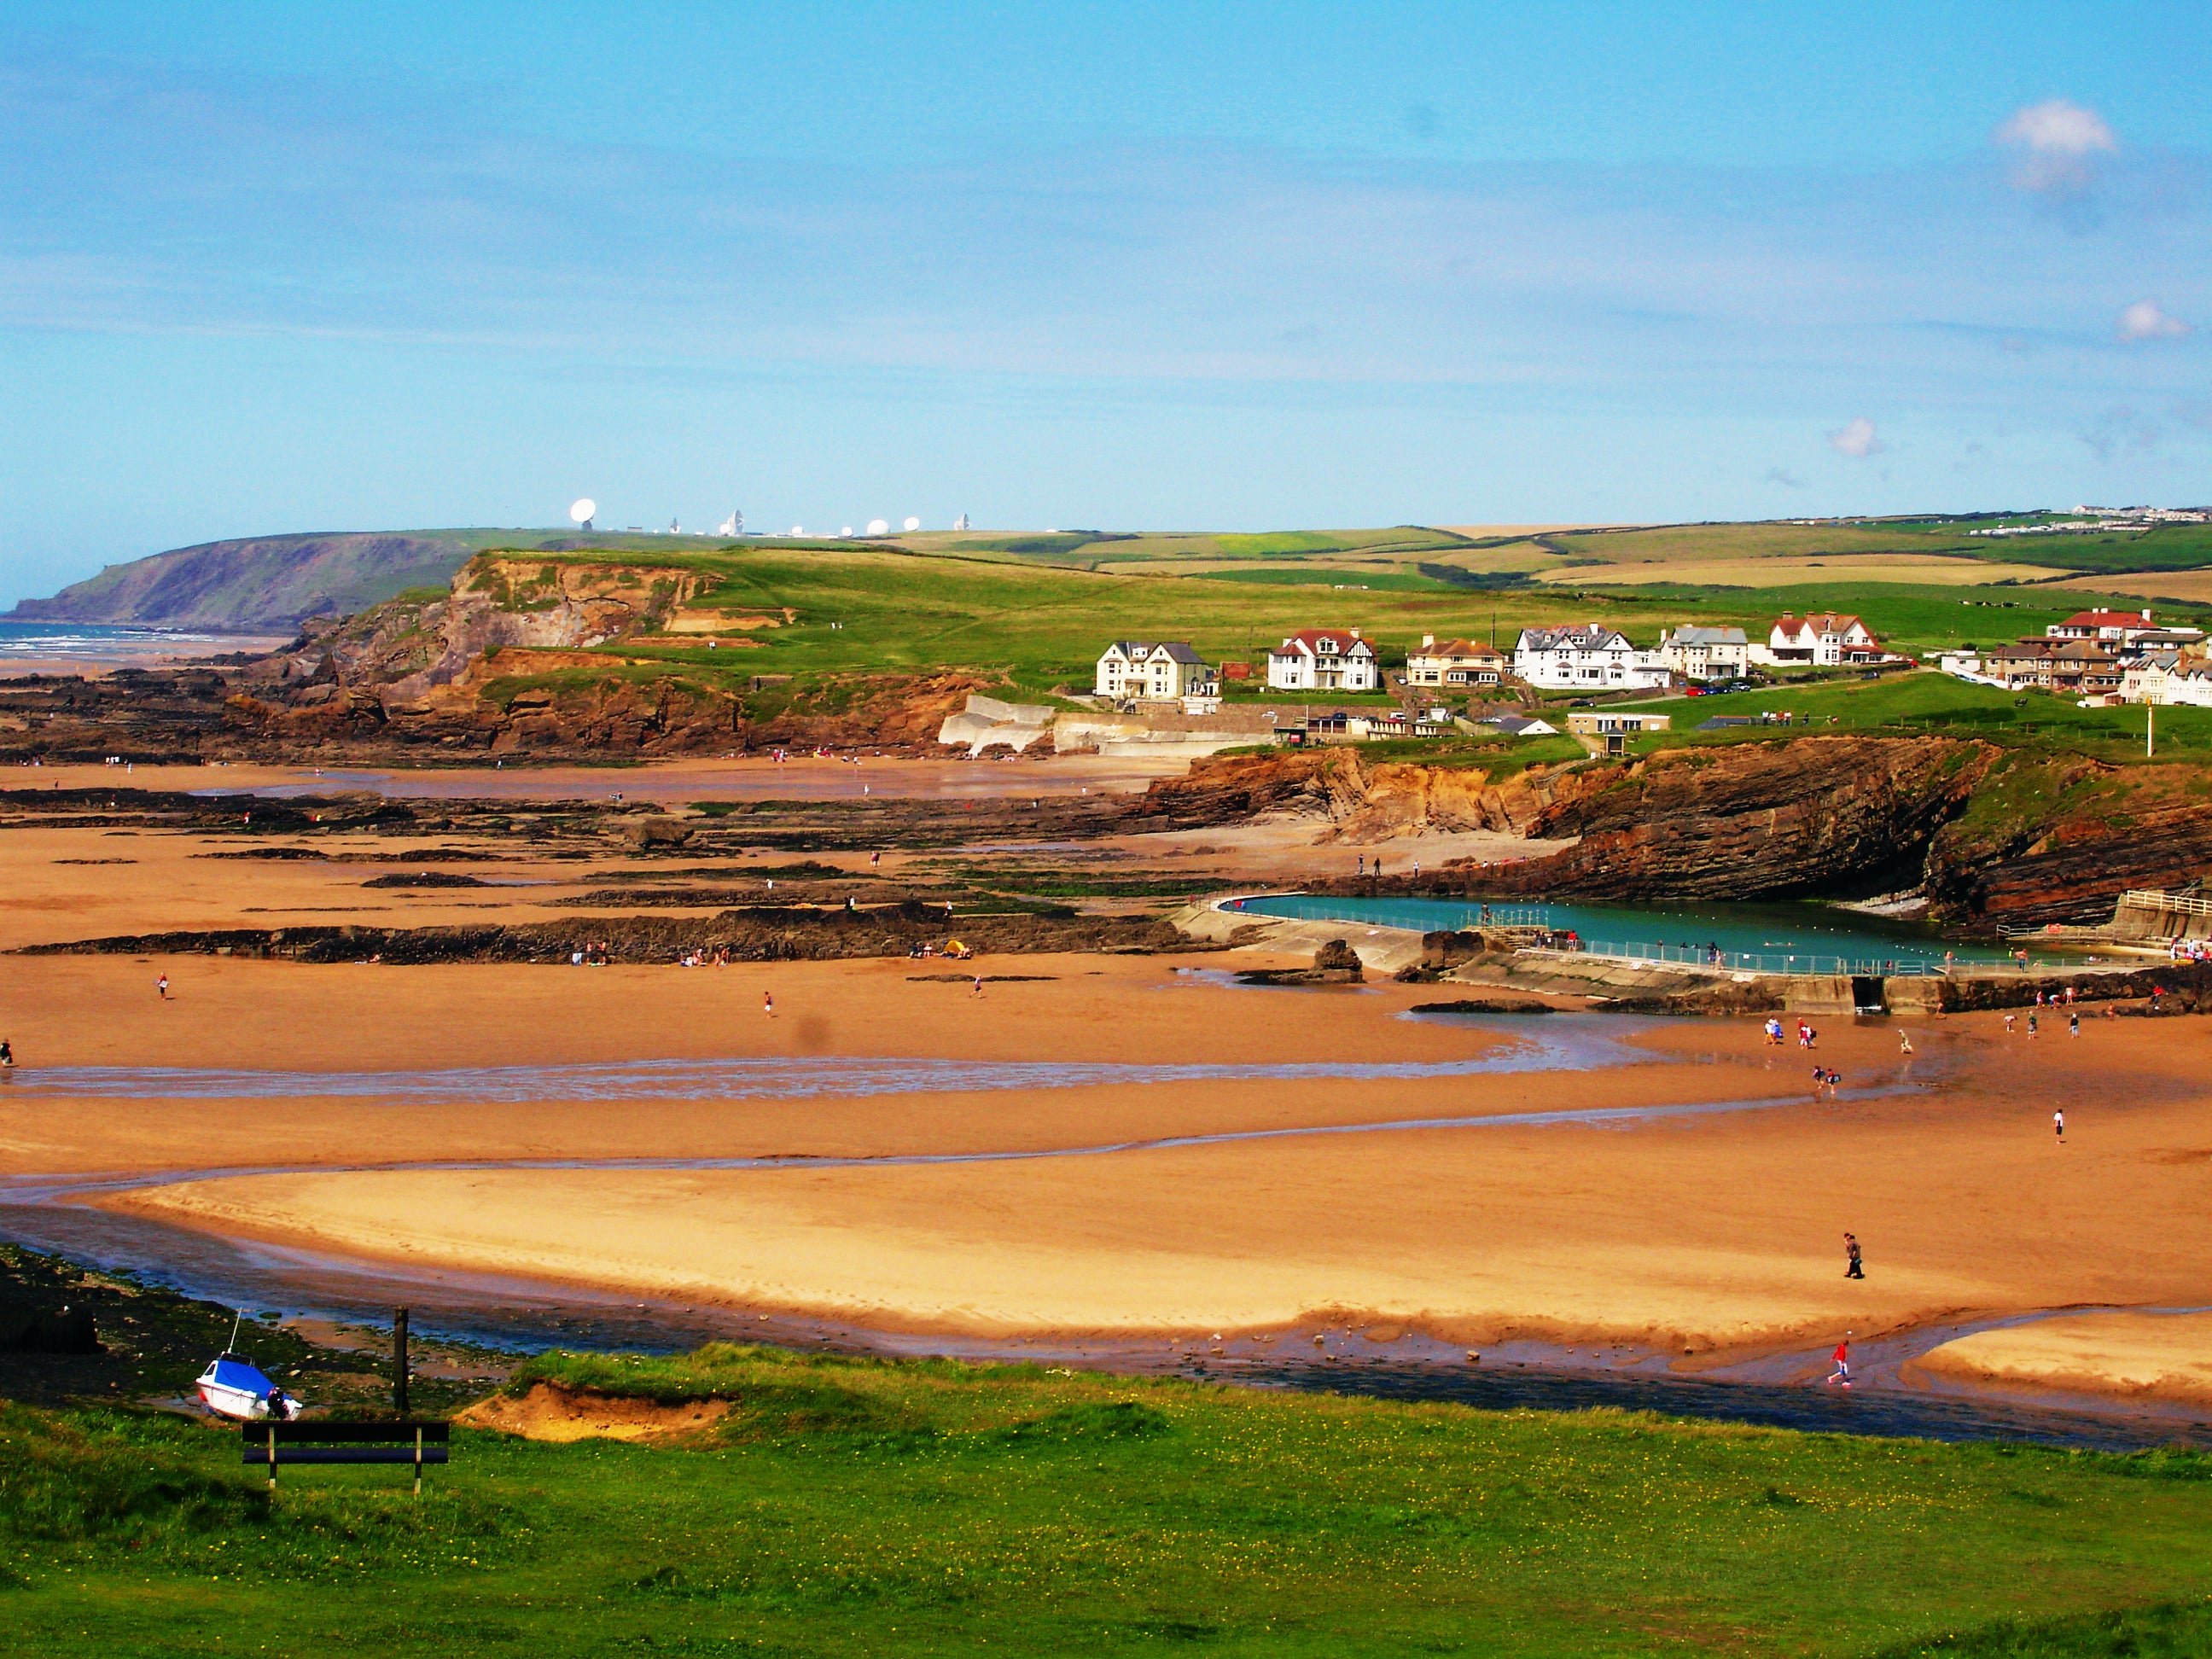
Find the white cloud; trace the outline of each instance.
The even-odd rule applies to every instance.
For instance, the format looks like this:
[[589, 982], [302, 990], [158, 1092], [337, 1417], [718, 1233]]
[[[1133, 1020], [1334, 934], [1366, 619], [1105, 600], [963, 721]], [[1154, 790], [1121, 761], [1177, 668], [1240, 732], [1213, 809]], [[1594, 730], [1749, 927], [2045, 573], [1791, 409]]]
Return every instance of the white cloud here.
[[1769, 469], [1765, 477], [1767, 482], [1790, 489], [1802, 489], [1805, 487], [1805, 482], [1786, 470], [1778, 466]]
[[2116, 323], [2118, 334], [2123, 341], [2136, 342], [2185, 336], [2193, 331], [2191, 325], [2165, 312], [2154, 299], [2143, 299], [2128, 306], [2119, 313]]
[[2019, 152], [2011, 180], [2018, 189], [2040, 195], [2063, 196], [2078, 193], [2094, 182], [2096, 157], [2118, 154], [2119, 143], [2109, 125], [2093, 111], [2061, 98], [2021, 108], [1996, 130], [1994, 141]]
[[1881, 452], [1887, 447], [1878, 438], [1875, 424], [1870, 419], [1862, 416], [1854, 419], [1843, 428], [1828, 433], [1826, 436], [1829, 446], [1838, 453], [1856, 459], [1863, 459]]

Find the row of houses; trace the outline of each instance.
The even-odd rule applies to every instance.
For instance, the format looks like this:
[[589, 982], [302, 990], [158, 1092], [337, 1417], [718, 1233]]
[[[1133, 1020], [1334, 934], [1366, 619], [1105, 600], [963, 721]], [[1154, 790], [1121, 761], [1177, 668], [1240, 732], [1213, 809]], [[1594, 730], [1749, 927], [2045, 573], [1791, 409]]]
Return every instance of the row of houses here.
[[[1593, 622], [1553, 629], [1522, 629], [1510, 653], [1490, 645], [1427, 635], [1406, 654], [1404, 679], [1413, 690], [1474, 692], [1514, 681], [1544, 690], [1595, 692], [1668, 690], [1678, 683], [1705, 684], [1742, 678], [1755, 666], [1839, 667], [1897, 660], [1856, 616], [1826, 613], [1803, 617], [1786, 614], [1771, 625], [1765, 641], [1753, 641], [1741, 628], [1686, 626], [1662, 634], [1656, 649], [1638, 648], [1617, 629]], [[1301, 692], [1373, 693], [1384, 684], [1382, 656], [1359, 628], [1297, 630], [1268, 653], [1266, 683], [1270, 689]], [[1176, 699], [1219, 695], [1215, 671], [1186, 642], [1111, 641], [1098, 659], [1095, 693], [1110, 698]]]
[[2212, 707], [2212, 659], [2203, 631], [2193, 627], [2158, 626], [2150, 608], [2136, 611], [2086, 611], [2046, 628], [2045, 633], [1984, 651], [1971, 648], [1942, 655], [1943, 671], [1964, 678], [2009, 690], [2035, 690], [2088, 700]]

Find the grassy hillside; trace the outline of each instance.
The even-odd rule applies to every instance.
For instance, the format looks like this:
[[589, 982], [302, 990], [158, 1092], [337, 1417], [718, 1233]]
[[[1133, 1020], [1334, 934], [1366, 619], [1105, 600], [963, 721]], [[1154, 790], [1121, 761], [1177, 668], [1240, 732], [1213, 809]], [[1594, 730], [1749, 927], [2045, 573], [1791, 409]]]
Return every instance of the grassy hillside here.
[[[806, 549], [765, 543], [692, 552], [667, 544], [624, 556], [628, 564], [700, 571], [713, 583], [690, 607], [730, 618], [725, 645], [710, 650], [703, 636], [645, 635], [610, 648], [638, 665], [741, 687], [756, 676], [830, 677], [955, 670], [1000, 677], [1022, 694], [1042, 695], [1058, 684], [1088, 688], [1097, 652], [1113, 637], [1187, 639], [1211, 660], [1263, 661], [1266, 650], [1295, 628], [1360, 626], [1395, 666], [1425, 633], [1511, 643], [1520, 627], [1600, 618], [1622, 627], [1638, 644], [1655, 645], [1662, 629], [1687, 622], [1742, 625], [1762, 635], [1784, 610], [1854, 609], [1902, 649], [1921, 650], [1972, 641], [1986, 645], [2042, 629], [2093, 601], [2071, 591], [1838, 582], [1741, 590], [1630, 586], [1579, 593], [1536, 586], [1486, 591], [1413, 574], [1338, 583], [1276, 566], [1181, 575], [1069, 568], [990, 553], [928, 555], [842, 543]], [[598, 563], [592, 553], [562, 552], [532, 557]]]
[[688, 1444], [543, 1443], [466, 1431], [419, 1504], [395, 1470], [290, 1470], [274, 1503], [237, 1462], [236, 1435], [128, 1410], [0, 1408], [0, 1617], [22, 1653], [357, 1655], [438, 1652], [853, 1654], [1628, 1655], [1716, 1650], [1825, 1655], [2201, 1653], [2212, 1639], [2212, 1460], [2187, 1453], [2119, 1456], [1808, 1435], [1620, 1414], [1500, 1413], [933, 1361], [890, 1364], [718, 1346], [675, 1360], [549, 1355], [516, 1376], [673, 1402], [718, 1396], [735, 1408]]

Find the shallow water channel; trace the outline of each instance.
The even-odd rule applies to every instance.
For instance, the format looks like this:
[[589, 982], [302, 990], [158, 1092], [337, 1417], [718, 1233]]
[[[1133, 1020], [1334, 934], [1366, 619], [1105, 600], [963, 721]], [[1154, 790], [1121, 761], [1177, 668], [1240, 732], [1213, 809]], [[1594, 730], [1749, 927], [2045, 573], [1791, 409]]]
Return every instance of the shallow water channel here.
[[[405, 1268], [209, 1235], [72, 1201], [123, 1188], [280, 1170], [235, 1166], [155, 1172], [111, 1171], [0, 1178], [0, 1237], [233, 1306], [375, 1326], [405, 1303], [419, 1332], [526, 1352], [556, 1346], [672, 1351], [733, 1337], [797, 1347], [878, 1353], [939, 1352], [1406, 1399], [1454, 1400], [1492, 1408], [1576, 1409], [1600, 1405], [1809, 1429], [1953, 1438], [2013, 1438], [2103, 1449], [2212, 1441], [2212, 1428], [2172, 1412], [2048, 1409], [2047, 1404], [1942, 1395], [1899, 1383], [1895, 1365], [1959, 1331], [1915, 1333], [1868, 1357], [1867, 1387], [1849, 1396], [1797, 1383], [1806, 1356], [1773, 1356], [1695, 1378], [1673, 1374], [1664, 1356], [1508, 1343], [1479, 1364], [1414, 1334], [1381, 1346], [1352, 1331], [1285, 1332], [1213, 1343], [1149, 1339], [1047, 1343], [928, 1339], [721, 1307], [635, 1302], [611, 1293], [459, 1271]], [[1296, 1078], [1442, 1078], [1634, 1066], [1657, 1057], [1627, 1040], [1664, 1022], [1616, 1016], [1558, 1015], [1535, 1019], [1425, 1015], [1513, 1040], [1468, 1060], [1431, 1062], [1158, 1066], [845, 1059], [684, 1061], [357, 1073], [94, 1067], [20, 1071], [2, 1087], [52, 1098], [204, 1099], [376, 1097], [396, 1101], [732, 1099]], [[1714, 1054], [1714, 1098], [1690, 1104], [1508, 1113], [1217, 1133], [1143, 1141], [876, 1158], [578, 1158], [427, 1160], [374, 1166], [387, 1169], [723, 1169], [759, 1171], [1091, 1156], [1251, 1139], [1538, 1125], [1621, 1130], [1687, 1115], [1802, 1108], [1804, 1095], [1761, 1092], [1740, 1057]], [[1934, 1055], [1869, 1075], [1843, 1100], [1923, 1089], [1942, 1079]], [[1727, 1079], [1745, 1071], [1741, 1093]]]

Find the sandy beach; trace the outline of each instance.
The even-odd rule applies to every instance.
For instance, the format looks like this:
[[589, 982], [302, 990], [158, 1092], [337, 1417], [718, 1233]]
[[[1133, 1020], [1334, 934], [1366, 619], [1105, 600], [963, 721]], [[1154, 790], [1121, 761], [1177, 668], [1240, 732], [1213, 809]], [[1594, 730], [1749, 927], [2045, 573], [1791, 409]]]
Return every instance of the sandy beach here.
[[[2212, 1127], [2191, 1077], [2203, 1058], [2195, 1030], [2096, 1021], [2075, 1042], [2005, 1041], [1995, 1018], [1922, 1030], [1918, 1064], [1948, 1080], [1840, 1103], [1811, 1099], [1796, 1051], [1763, 1050], [1752, 1024], [1661, 1024], [1627, 1038], [1655, 1057], [1643, 1065], [1467, 1077], [1021, 1088], [784, 1100], [563, 1101], [429, 1103], [374, 1097], [69, 1102], [16, 1090], [0, 1110], [0, 1152], [9, 1172], [263, 1168], [271, 1173], [135, 1188], [97, 1201], [176, 1224], [391, 1261], [444, 1264], [666, 1297], [860, 1319], [893, 1329], [986, 1334], [1261, 1329], [1335, 1314], [1412, 1323], [1455, 1343], [1528, 1336], [1717, 1354], [2070, 1304], [2179, 1305], [2203, 1297], [2212, 1254], [2201, 1236]], [[1149, 1063], [1463, 1060], [1510, 1048], [1513, 1035], [1399, 1018], [1424, 989], [1271, 993], [1172, 974], [1162, 959], [1025, 958], [1012, 969], [1054, 977], [986, 988], [910, 981], [906, 963], [777, 964], [774, 969], [307, 969], [253, 962], [40, 960], [14, 973], [16, 1044], [47, 1063], [331, 1070], [572, 1064], [626, 1059], [872, 1055], [991, 1063], [1037, 1057]], [[1170, 1137], [1333, 1127], [1449, 1116], [1475, 1122], [994, 1162], [752, 1170], [362, 1169], [405, 1161], [880, 1157], [1064, 1151]], [[1890, 1030], [1832, 1030], [1821, 1051], [1851, 1085], [1890, 1089], [1902, 1081]], [[1480, 1124], [1488, 1116], [1753, 1100], [1763, 1109], [1591, 1125]], [[1869, 1278], [1842, 1278], [1844, 1229], [1866, 1242]], [[2079, 1101], [2063, 1148], [2047, 1123], [2054, 1093]], [[155, 1002], [149, 974], [170, 970], [177, 1000]], [[31, 1004], [70, 1013], [24, 1026], [26, 979]]]
[[[10, 956], [0, 973], [0, 1029], [21, 1062], [0, 1089], [0, 1180], [104, 1174], [125, 1179], [80, 1200], [198, 1230], [394, 1264], [473, 1269], [661, 1299], [854, 1321], [886, 1331], [991, 1337], [1268, 1331], [1325, 1320], [1398, 1325], [1472, 1348], [1514, 1337], [1629, 1346], [1699, 1370], [1726, 1358], [2057, 1309], [2199, 1307], [2212, 1300], [2212, 1103], [2203, 1083], [2212, 1036], [2197, 1019], [2087, 1019], [2081, 1037], [2006, 1036], [1997, 1014], [1909, 1024], [1918, 1054], [1900, 1056], [1895, 1021], [1828, 1021], [1818, 1056], [1845, 1076], [1842, 1099], [1814, 1098], [1801, 1051], [1765, 1048], [1755, 1021], [1635, 1021], [1583, 1012], [1472, 1022], [1407, 1017], [1456, 987], [1252, 989], [1224, 970], [1299, 958], [1196, 951], [1188, 956], [1027, 955], [949, 964], [878, 958], [727, 967], [320, 964], [208, 956]], [[15, 829], [1, 842], [0, 947], [129, 932], [357, 920], [398, 925], [580, 917], [556, 903], [629, 866], [618, 845], [580, 866], [509, 842], [467, 867], [494, 885], [456, 890], [364, 889], [396, 845], [367, 834], [319, 842], [319, 860], [226, 859], [246, 838], [89, 825]], [[2180, 1324], [2108, 1322], [2055, 1358], [2021, 1358], [2022, 1332], [1983, 1333], [1929, 1360], [1929, 1374], [1993, 1383], [2049, 1373], [2070, 1391], [2197, 1400], [2202, 1380], [2168, 1357]], [[1341, 860], [1297, 823], [1216, 836], [1128, 837], [1163, 871]], [[1843, 1277], [1844, 1230], [1864, 1241], [1867, 1279]]]

